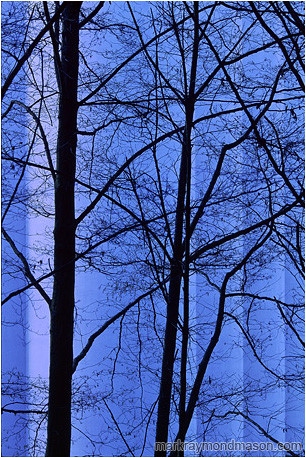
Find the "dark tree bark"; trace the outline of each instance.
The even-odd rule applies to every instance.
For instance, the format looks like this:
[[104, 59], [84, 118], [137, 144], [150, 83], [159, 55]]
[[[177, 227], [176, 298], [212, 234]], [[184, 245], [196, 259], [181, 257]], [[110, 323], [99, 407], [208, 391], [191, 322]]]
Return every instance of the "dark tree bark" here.
[[73, 329], [75, 268], [74, 264], [75, 252], [75, 224], [74, 191], [77, 137], [76, 133], [77, 121], [77, 93], [78, 71], [79, 25], [79, 13], [81, 2], [68, 2], [63, 14], [62, 35], [62, 50], [60, 68], [61, 86], [59, 104], [59, 116], [57, 150], [57, 172], [55, 182], [55, 216], [54, 239], [54, 283], [51, 309], [49, 393], [48, 430], [46, 456], [70, 456], [71, 424], [71, 388], [73, 353]]
[[[171, 267], [170, 276], [169, 294], [167, 306], [167, 315], [164, 344], [159, 400], [158, 409], [158, 414], [156, 430], [156, 443], [167, 443], [169, 421], [173, 371], [176, 342], [178, 319], [181, 281], [182, 277], [182, 260], [183, 252], [182, 245], [183, 227], [184, 207], [187, 167], [187, 151], [183, 145], [181, 160], [177, 202], [174, 247], [174, 254]], [[155, 456], [164, 456], [164, 452], [155, 449]]]
[[[178, 187], [174, 244], [173, 257], [170, 274], [169, 296], [167, 307], [167, 316], [164, 343], [163, 359], [159, 398], [157, 423], [156, 430], [156, 443], [166, 443], [168, 438], [169, 421], [171, 401], [171, 394], [173, 379], [173, 371], [175, 355], [181, 284], [183, 273], [182, 269], [184, 249], [183, 239], [184, 219], [186, 208], [186, 186], [190, 195], [189, 187], [191, 159], [191, 133], [195, 102], [195, 84], [198, 53], [198, 4], [194, 1], [194, 15], [195, 25], [193, 54], [188, 94], [186, 94], [185, 102], [186, 124], [182, 148], [179, 180]], [[155, 451], [155, 456], [165, 456], [164, 452], [156, 448]], [[184, 421], [185, 412], [181, 412], [181, 420]], [[181, 404], [182, 410], [185, 403], [184, 395]], [[185, 347], [188, 339], [184, 339]]]

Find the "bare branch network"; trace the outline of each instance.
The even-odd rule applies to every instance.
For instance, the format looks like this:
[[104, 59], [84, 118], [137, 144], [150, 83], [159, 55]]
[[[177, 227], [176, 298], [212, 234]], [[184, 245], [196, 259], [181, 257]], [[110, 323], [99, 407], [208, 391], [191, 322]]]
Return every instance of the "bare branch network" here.
[[[304, 323], [304, 2], [179, 1], [175, 2], [56, 2], [8, 1], [2, 3], [2, 330], [3, 351], [2, 456], [184, 456], [187, 443], [274, 443], [275, 450], [259, 450], [259, 456], [305, 456], [293, 445], [303, 443]], [[196, 447], [196, 456], [234, 456], [230, 449], [209, 451]]]

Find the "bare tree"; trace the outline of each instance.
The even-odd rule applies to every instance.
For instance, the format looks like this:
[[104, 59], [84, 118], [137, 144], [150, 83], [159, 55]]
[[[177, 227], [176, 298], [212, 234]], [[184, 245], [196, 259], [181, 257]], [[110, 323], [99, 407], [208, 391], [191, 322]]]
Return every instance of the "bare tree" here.
[[[301, 4], [273, 2], [164, 2], [151, 4], [64, 2], [60, 4], [38, 3], [28, 5], [25, 33], [17, 35], [13, 51], [4, 40], [3, 131], [3, 164], [12, 184], [4, 188], [3, 236], [5, 243], [5, 276], [13, 281], [3, 303], [8, 308], [16, 299], [26, 297], [29, 308], [43, 300], [50, 312], [50, 382], [15, 375], [15, 385], [25, 380], [39, 399], [36, 406], [21, 393], [20, 402], [30, 403], [27, 409], [4, 406], [4, 413], [22, 416], [23, 426], [36, 430], [32, 452], [37, 455], [44, 444], [45, 420], [48, 415], [47, 456], [70, 456], [71, 427], [87, 441], [91, 456], [106, 450], [114, 454], [141, 455], [155, 446], [156, 456], [165, 456], [167, 442], [181, 443], [191, 438], [207, 440], [223, 427], [223, 439], [229, 439], [226, 428], [236, 420], [274, 443], [282, 445], [280, 411], [294, 409], [300, 402], [297, 394], [295, 405], [278, 407], [268, 400], [261, 414], [258, 398], [263, 392], [272, 399], [275, 386], [300, 391], [302, 368], [299, 358], [304, 344], [301, 296], [303, 267], [303, 122], [302, 118], [303, 82], [303, 34]], [[40, 237], [31, 232], [33, 247], [13, 233], [14, 216], [19, 213], [42, 227]], [[263, 380], [258, 380], [250, 370], [242, 377], [226, 376], [233, 360], [231, 351], [251, 359]], [[18, 19], [20, 5], [13, 4], [3, 15], [3, 29], [9, 41], [13, 9]], [[280, 265], [291, 286], [287, 297], [270, 286], [277, 283]], [[97, 434], [89, 431], [86, 415], [98, 415], [102, 430]], [[280, 330], [290, 344], [276, 355], [273, 344]], [[9, 400], [17, 399], [18, 389], [5, 389]], [[190, 424], [197, 417], [202, 433], [191, 431]], [[183, 456], [183, 450], [172, 449], [169, 454]], [[292, 426], [292, 437], [300, 438], [298, 430]], [[272, 315], [268, 321], [261, 313], [261, 309]], [[21, 278], [24, 284], [15, 286], [15, 278]]]

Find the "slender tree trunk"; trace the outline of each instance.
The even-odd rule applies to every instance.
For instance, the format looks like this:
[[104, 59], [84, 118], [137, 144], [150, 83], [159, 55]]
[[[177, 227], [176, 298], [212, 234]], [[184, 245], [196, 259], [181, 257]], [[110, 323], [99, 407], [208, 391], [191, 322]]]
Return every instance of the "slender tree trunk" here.
[[62, 33], [62, 49], [60, 70], [61, 86], [59, 105], [59, 118], [57, 148], [57, 172], [55, 186], [55, 216], [54, 239], [54, 283], [51, 310], [50, 349], [49, 396], [48, 419], [48, 431], [46, 456], [70, 456], [71, 426], [71, 390], [73, 351], [74, 282], [75, 270], [74, 262], [75, 252], [75, 222], [74, 199], [74, 183], [76, 162], [77, 92], [78, 67], [79, 31], [79, 13], [81, 2], [68, 2], [63, 14]]
[[[180, 428], [184, 424], [185, 420], [186, 397], [187, 389], [187, 371], [188, 349], [189, 327], [189, 294], [190, 288], [189, 288], [190, 262], [189, 258], [190, 248], [190, 206], [191, 184], [191, 144], [190, 137], [187, 147], [187, 172], [186, 193], [185, 216], [185, 257], [184, 264], [183, 287], [183, 314], [182, 337], [181, 362], [180, 373], [180, 389], [179, 412], [179, 424]], [[184, 450], [178, 450], [178, 456], [184, 456]]]
[[[182, 239], [183, 221], [184, 201], [186, 181], [186, 153], [183, 146], [180, 173], [178, 199], [176, 213], [176, 226], [175, 233], [173, 262], [171, 268], [170, 276], [169, 295], [167, 307], [167, 316], [165, 333], [163, 357], [161, 378], [156, 431], [156, 443], [167, 443], [169, 421], [172, 384], [176, 340], [179, 309], [180, 292], [182, 273], [181, 260], [182, 262]], [[155, 456], [165, 456], [164, 452], [156, 448], [155, 451]]]
[[[180, 380], [179, 428], [179, 430], [184, 428], [186, 417], [187, 374], [188, 349], [189, 331], [190, 295], [190, 226], [191, 210], [190, 206], [191, 196], [191, 170], [192, 164], [191, 157], [192, 153], [191, 136], [192, 120], [195, 102], [194, 98], [195, 86], [195, 81], [197, 68], [199, 40], [199, 27], [198, 4], [194, 4], [194, 32], [193, 53], [189, 93], [189, 111], [191, 112], [187, 119], [190, 124], [188, 129], [189, 135], [187, 146], [187, 169], [186, 192], [185, 217], [185, 249], [184, 272], [183, 318], [182, 341]], [[177, 456], [184, 456], [184, 449], [177, 449]], [[179, 441], [184, 442], [185, 436], [178, 436]]]
[[[190, 198], [190, 183], [186, 183], [190, 180], [191, 162], [191, 133], [195, 102], [194, 93], [198, 54], [198, 4], [194, 1], [194, 20], [195, 22], [193, 54], [190, 77], [189, 92], [186, 96], [185, 106], [186, 112], [186, 124], [183, 143], [181, 160], [177, 202], [173, 260], [170, 273], [169, 295], [167, 307], [167, 315], [162, 366], [156, 433], [156, 444], [167, 444], [169, 426], [171, 399], [171, 394], [173, 379], [173, 374], [179, 310], [181, 281], [183, 274], [182, 264], [183, 258], [183, 236], [185, 205], [186, 185], [189, 194], [188, 199]], [[180, 412], [180, 423], [185, 421], [185, 394], [180, 400], [180, 407], [184, 410]], [[155, 450], [155, 456], [165, 456], [165, 452], [161, 450], [156, 445]], [[184, 346], [186, 347], [188, 341], [185, 327], [184, 340]], [[183, 373], [182, 382], [185, 386], [184, 390], [186, 391], [186, 380]], [[187, 308], [189, 303], [185, 302], [186, 306], [185, 312], [188, 314]], [[182, 364], [186, 364], [184, 355], [183, 355], [184, 360]], [[188, 325], [188, 316], [186, 322]]]

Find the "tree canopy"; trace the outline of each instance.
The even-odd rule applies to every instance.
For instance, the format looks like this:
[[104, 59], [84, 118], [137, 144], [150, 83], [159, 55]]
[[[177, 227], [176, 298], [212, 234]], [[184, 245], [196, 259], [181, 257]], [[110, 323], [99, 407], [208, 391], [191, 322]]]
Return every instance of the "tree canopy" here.
[[[156, 445], [180, 441], [269, 441], [293, 456], [303, 454], [285, 443], [302, 441], [304, 325], [303, 305], [304, 241], [304, 2], [215, 2], [7, 2], [2, 9], [2, 156], [3, 314], [4, 342], [10, 332], [23, 339], [20, 350], [33, 352], [33, 371], [9, 358], [4, 363], [2, 411], [4, 438], [16, 456], [58, 456], [149, 455], [166, 456]], [[174, 448], [169, 455], [182, 456]]]

